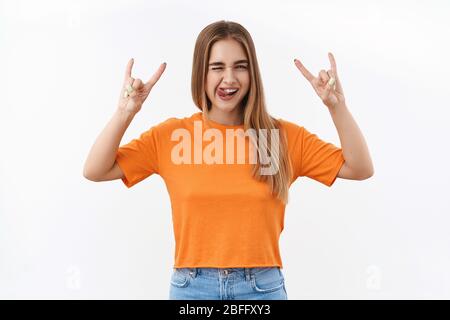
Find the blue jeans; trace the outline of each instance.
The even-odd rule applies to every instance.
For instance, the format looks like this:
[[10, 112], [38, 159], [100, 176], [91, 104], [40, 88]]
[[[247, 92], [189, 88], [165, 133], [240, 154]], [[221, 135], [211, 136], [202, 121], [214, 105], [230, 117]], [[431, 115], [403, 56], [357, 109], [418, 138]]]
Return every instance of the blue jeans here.
[[253, 268], [174, 268], [171, 278], [169, 300], [287, 300], [287, 294], [285, 286], [284, 275], [279, 267], [257, 267]]

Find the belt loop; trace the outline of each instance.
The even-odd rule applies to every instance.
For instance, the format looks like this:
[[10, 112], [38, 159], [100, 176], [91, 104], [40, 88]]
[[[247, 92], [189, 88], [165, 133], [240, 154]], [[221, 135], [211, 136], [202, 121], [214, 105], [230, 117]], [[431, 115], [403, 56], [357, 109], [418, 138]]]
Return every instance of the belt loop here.
[[250, 270], [249, 268], [245, 268], [245, 273], [246, 281], [250, 281], [251, 279], [250, 274]]

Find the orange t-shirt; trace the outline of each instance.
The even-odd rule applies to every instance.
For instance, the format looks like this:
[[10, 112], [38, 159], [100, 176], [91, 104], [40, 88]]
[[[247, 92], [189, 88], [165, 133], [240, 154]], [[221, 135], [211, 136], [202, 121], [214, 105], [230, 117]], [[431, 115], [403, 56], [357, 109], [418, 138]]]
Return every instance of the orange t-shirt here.
[[[129, 188], [154, 173], [159, 174], [165, 182], [171, 201], [173, 226], [175, 241], [175, 268], [188, 267], [213, 267], [218, 268], [283, 266], [279, 250], [279, 238], [284, 226], [285, 205], [271, 194], [267, 183], [258, 181], [251, 176], [251, 165], [246, 151], [245, 163], [238, 163], [236, 151], [234, 161], [231, 165], [226, 159], [225, 151], [226, 129], [242, 129], [244, 125], [225, 125], [209, 120], [210, 128], [218, 129], [223, 135], [223, 163], [206, 163], [204, 158], [200, 163], [195, 160], [215, 139], [208, 140], [200, 135], [201, 143], [195, 146], [194, 135], [209, 129], [203, 121], [202, 112], [198, 112], [189, 117], [179, 118], [170, 118], [152, 127], [117, 150], [116, 160], [124, 174], [122, 181]], [[295, 171], [290, 185], [299, 177], [306, 176], [329, 186], [333, 184], [344, 160], [341, 148], [322, 140], [302, 127], [285, 120], [278, 119], [287, 134], [289, 157]], [[190, 149], [179, 150], [182, 135], [187, 142], [189, 133], [191, 140]], [[179, 128], [177, 137], [172, 142], [172, 133]], [[180, 163], [179, 156], [184, 156], [185, 163]], [[246, 145], [248, 150], [249, 139], [245, 137]]]

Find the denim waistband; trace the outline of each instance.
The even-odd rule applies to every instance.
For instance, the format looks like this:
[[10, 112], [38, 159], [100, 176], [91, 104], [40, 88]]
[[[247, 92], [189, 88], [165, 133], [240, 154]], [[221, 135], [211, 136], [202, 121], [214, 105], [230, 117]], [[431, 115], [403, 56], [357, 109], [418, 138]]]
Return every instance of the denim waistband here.
[[193, 277], [195, 277], [199, 274], [211, 277], [228, 276], [233, 274], [238, 275], [242, 275], [248, 278], [255, 274], [271, 269], [275, 269], [280, 270], [280, 267], [276, 266], [271, 267], [262, 267], [240, 268], [219, 268], [197, 267], [192, 267], [172, 268], [183, 272], [188, 273]]

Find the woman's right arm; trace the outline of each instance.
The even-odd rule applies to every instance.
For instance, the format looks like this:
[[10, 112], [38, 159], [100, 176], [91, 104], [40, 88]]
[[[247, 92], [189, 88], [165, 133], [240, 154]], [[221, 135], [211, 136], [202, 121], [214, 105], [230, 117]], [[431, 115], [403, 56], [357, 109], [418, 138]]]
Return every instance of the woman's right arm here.
[[[113, 116], [97, 138], [90, 151], [84, 165], [83, 174], [86, 179], [93, 181], [103, 181], [119, 179], [123, 177], [123, 173], [115, 160], [117, 151], [121, 140], [126, 130], [136, 114], [141, 108], [143, 103], [148, 96], [152, 88], [165, 70], [166, 65], [164, 62], [153, 75], [148, 82], [144, 83], [139, 79], [135, 79], [131, 77], [131, 72], [134, 60], [130, 59], [126, 68], [124, 83], [119, 99], [118, 107]], [[126, 87], [130, 85], [133, 90], [128, 96]]]

